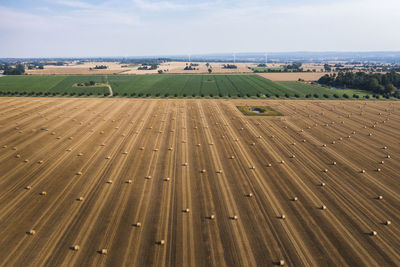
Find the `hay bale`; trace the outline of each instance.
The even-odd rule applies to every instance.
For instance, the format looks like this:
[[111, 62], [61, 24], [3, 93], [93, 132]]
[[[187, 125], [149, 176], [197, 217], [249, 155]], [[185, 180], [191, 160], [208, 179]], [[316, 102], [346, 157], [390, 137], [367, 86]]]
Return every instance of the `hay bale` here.
[[324, 205], [323, 205], [319, 208], [322, 210], [326, 210], [328, 208]]
[[131, 181], [130, 179], [125, 182], [125, 183], [130, 184], [132, 184], [132, 179]]
[[228, 158], [233, 159], [236, 157], [233, 155], [232, 155]]
[[141, 222], [136, 222], [134, 225], [134, 226], [139, 228], [140, 226], [141, 228]]
[[207, 170], [203, 169], [199, 172], [204, 173], [206, 173], [206, 171]]
[[29, 185], [24, 188], [27, 190], [31, 190], [32, 188], [33, 187]]
[[181, 165], [183, 166], [188, 166], [188, 163], [186, 162]]
[[253, 143], [251, 143], [252, 146], [256, 146], [255, 145], [254, 141]]
[[220, 170], [217, 170], [216, 173], [218, 174], [220, 174], [224, 171]]
[[376, 171], [379, 172], [382, 170], [379, 168], [378, 167]]
[[249, 198], [253, 197], [253, 193], [249, 193], [248, 195], [247, 193], [247, 197], [251, 197]]
[[296, 196], [292, 198], [292, 201], [298, 201], [298, 197]]
[[47, 192], [46, 191], [42, 191], [41, 193], [40, 191], [40, 195], [45, 196], [47, 195]]
[[214, 216], [213, 214], [209, 216], [210, 221], [211, 220], [214, 220], [215, 218], [215, 214]]
[[79, 251], [80, 249], [79, 245], [75, 245], [70, 248], [74, 251]]
[[105, 146], [105, 144], [103, 143], [99, 146]]
[[295, 141], [294, 143], [293, 141], [292, 145], [296, 145]]
[[139, 150], [144, 150], [144, 147], [140, 147]]
[[199, 147], [202, 145], [200, 144], [195, 145]]
[[107, 255], [108, 254], [108, 250], [104, 248], [102, 250], [101, 248], [100, 254], [105, 255]]
[[279, 216], [279, 218], [284, 220], [284, 219], [287, 217], [283, 214]]
[[41, 160], [36, 163], [41, 164], [43, 163], [43, 160]]
[[375, 231], [371, 231], [370, 234], [372, 236], [376, 236], [377, 234], [377, 232]]
[[332, 165], [336, 165], [337, 164], [334, 160], [332, 163]]
[[305, 140], [304, 138], [302, 141], [303, 143], [307, 141]]
[[324, 144], [321, 146], [325, 147], [328, 145]]
[[165, 245], [165, 241], [163, 240], [161, 240], [157, 243], [160, 245]]
[[255, 170], [255, 166], [251, 166], [250, 168], [251, 170]]
[[82, 173], [83, 172], [79, 171], [75, 174], [78, 175], [82, 175]]
[[169, 147], [168, 150], [171, 151], [174, 149], [171, 147]]
[[285, 261], [284, 260], [280, 260], [278, 263], [279, 266], [281, 266], [285, 265]]
[[152, 150], [156, 152], [158, 151], [158, 148], [156, 148], [154, 149]]
[[322, 187], [326, 185], [323, 181], [322, 183], [320, 183], [321, 188]]
[[70, 152], [72, 151], [71, 148], [69, 148], [65, 151]]
[[32, 229], [27, 233], [30, 235], [35, 235], [36, 234], [36, 230]]
[[391, 222], [392, 221], [388, 220], [387, 221], [386, 220], [384, 224], [388, 226], [389, 224], [390, 226]]
[[80, 197], [75, 200], [82, 202], [84, 199], [84, 197], [80, 196], [82, 197]]
[[390, 159], [392, 157], [389, 155], [387, 155], [386, 158]]
[[231, 217], [231, 220], [238, 220], [238, 216], [236, 215], [235, 215]]
[[128, 153], [129, 152], [126, 151], [122, 152], [122, 154], [127, 155]]
[[81, 153], [77, 154], [77, 156], [83, 156], [83, 155], [82, 151]]
[[280, 160], [282, 161], [279, 163], [284, 164], [285, 164], [285, 161], [284, 160]]
[[335, 141], [330, 142], [333, 144], [335, 144]]
[[377, 197], [378, 200], [382, 200], [383, 199], [383, 195], [382, 197], [381, 195]]
[[343, 140], [342, 136], [341, 138], [340, 136], [339, 140]]
[[380, 164], [384, 164], [384, 161], [380, 161]]
[[27, 159], [25, 159], [24, 162], [27, 163], [30, 161]]
[[291, 155], [290, 158], [295, 158], [295, 155]]
[[17, 150], [17, 147], [13, 147], [12, 150]]
[[326, 169], [322, 170], [326, 173], [329, 171]]
[[359, 172], [361, 173], [365, 173], [365, 170], [363, 169]]
[[187, 208], [183, 211], [186, 213], [189, 213], [190, 211], [191, 210]]
[[273, 165], [269, 163], [268, 162], [267, 167], [271, 167]]
[[14, 157], [18, 158], [22, 157], [18, 154]]
[[106, 184], [107, 183], [108, 184], [112, 184], [114, 182], [111, 180], [107, 180]]
[[387, 146], [384, 146], [383, 149], [386, 150], [387, 148]]
[[104, 158], [107, 159], [107, 160], [112, 158], [110, 157], [112, 156], [108, 156]]
[[151, 179], [151, 176], [149, 175], [144, 178], [146, 179]]
[[7, 145], [3, 145], [2, 148], [7, 148]]
[[163, 181], [168, 181], [166, 182], [170, 181], [170, 178], [168, 177], [163, 179], [165, 180]]
[[368, 136], [372, 136], [372, 133], [369, 133]]

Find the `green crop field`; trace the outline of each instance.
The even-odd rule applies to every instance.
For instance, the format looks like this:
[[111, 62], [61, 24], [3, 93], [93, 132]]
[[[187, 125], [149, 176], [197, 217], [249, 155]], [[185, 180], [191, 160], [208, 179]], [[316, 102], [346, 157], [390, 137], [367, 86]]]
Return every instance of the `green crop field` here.
[[[189, 74], [150, 74], [148, 75], [107, 75], [43, 76], [5, 76], [0, 78], [0, 95], [56, 96], [107, 96], [110, 90], [103, 84], [110, 84], [116, 97], [151, 97], [226, 98], [258, 97], [275, 98], [318, 98], [325, 99], [346, 98], [353, 99], [353, 94], [361, 98], [368, 94], [364, 91], [347, 89], [346, 90], [336, 89], [336, 90], [309, 84], [297, 82], [274, 82], [254, 74], [205, 74], [201, 75]], [[77, 86], [77, 84], [86, 83], [94, 81], [99, 86]]]

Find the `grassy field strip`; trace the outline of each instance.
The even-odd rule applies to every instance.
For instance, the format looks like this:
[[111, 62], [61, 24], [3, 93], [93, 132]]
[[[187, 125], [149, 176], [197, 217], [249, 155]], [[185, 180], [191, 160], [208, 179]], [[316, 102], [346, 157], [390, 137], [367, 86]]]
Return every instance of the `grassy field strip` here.
[[[104, 84], [109, 84], [113, 89], [114, 97], [125, 97], [194, 98], [256, 98], [260, 97], [279, 98], [344, 99], [351, 99], [362, 98], [367, 95], [373, 97], [371, 93], [359, 90], [345, 89], [332, 89], [304, 83], [291, 81], [285, 82], [274, 82], [255, 74], [162, 74], [151, 74], [147, 75], [82, 75], [60, 76], [5, 76], [0, 81], [0, 95], [13, 96], [62, 96], [101, 97], [110, 95], [108, 87]], [[81, 84], [89, 84], [90, 81], [95, 82], [94, 86], [77, 86]]]

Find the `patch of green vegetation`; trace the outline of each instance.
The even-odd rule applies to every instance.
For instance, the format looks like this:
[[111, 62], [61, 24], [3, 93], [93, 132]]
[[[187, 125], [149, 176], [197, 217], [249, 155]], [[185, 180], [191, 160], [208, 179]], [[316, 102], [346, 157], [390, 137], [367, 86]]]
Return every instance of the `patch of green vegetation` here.
[[[109, 91], [106, 84], [111, 84], [115, 97], [145, 97], [168, 98], [267, 98], [280, 99], [284, 98], [297, 99], [362, 99], [369, 94], [362, 90], [340, 89], [335, 89], [299, 82], [274, 82], [258, 75], [250, 74], [152, 74], [146, 75], [105, 75], [35, 76], [26, 75], [18, 76], [5, 76], [0, 78], [0, 95], [42, 96], [47, 95], [52, 96], [56, 95], [63, 96], [105, 96]], [[93, 83], [93, 87], [85, 85]], [[79, 83], [85, 86], [77, 86]], [[376, 99], [369, 95], [370, 99]]]
[[294, 96], [298, 98], [315, 99], [366, 99], [368, 95], [371, 99], [373, 95], [368, 92], [360, 90], [354, 89], [332, 89], [312, 84], [305, 83], [301, 82], [286, 81], [282, 82], [274, 82], [284, 87], [289, 91], [288, 95], [292, 97]]
[[237, 107], [244, 115], [249, 116], [283, 116], [283, 114], [275, 110], [269, 106], [237, 106]]

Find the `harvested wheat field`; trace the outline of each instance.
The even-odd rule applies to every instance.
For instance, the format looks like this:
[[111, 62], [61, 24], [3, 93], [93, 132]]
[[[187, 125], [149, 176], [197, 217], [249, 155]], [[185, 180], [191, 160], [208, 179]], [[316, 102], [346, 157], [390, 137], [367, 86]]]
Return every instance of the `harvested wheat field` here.
[[328, 73], [320, 72], [290, 72], [282, 73], [276, 72], [272, 72], [270, 73], [256, 73], [259, 75], [270, 80], [275, 81], [297, 81], [300, 79], [307, 81], [315, 81], [319, 79], [323, 76], [327, 74]]
[[[116, 99], [0, 98], [0, 266], [269, 266], [274, 265], [297, 266], [399, 266], [400, 260], [400, 102], [379, 101], [226, 100]], [[237, 109], [239, 105], [269, 106], [285, 115], [277, 117], [246, 117]]]

